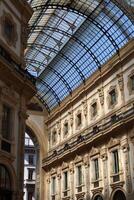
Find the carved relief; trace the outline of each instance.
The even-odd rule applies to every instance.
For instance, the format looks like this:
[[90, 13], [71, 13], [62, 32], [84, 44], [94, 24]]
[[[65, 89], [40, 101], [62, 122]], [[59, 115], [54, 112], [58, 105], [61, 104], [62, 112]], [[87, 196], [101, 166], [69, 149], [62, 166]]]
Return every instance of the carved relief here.
[[85, 194], [85, 192], [81, 192], [77, 194], [76, 195], [77, 200], [84, 200]]
[[123, 91], [124, 87], [124, 84], [123, 73], [121, 73], [117, 75], [118, 83], [120, 90], [121, 91]]
[[102, 87], [99, 89], [98, 90], [100, 103], [102, 106], [104, 103], [104, 88]]
[[69, 167], [69, 166], [67, 162], [63, 162], [62, 165], [62, 170], [63, 170]]
[[58, 169], [57, 173], [57, 177], [59, 181], [61, 178], [61, 169]]
[[100, 154], [101, 159], [104, 161], [107, 159], [107, 150], [108, 149], [105, 148], [101, 149]]
[[74, 172], [74, 164], [75, 163], [71, 162], [69, 164], [69, 170], [71, 174]]
[[115, 138], [111, 138], [108, 144], [108, 148], [111, 148], [115, 146], [120, 144], [119, 140]]
[[60, 136], [61, 130], [61, 121], [57, 121], [56, 125], [57, 123], [57, 132]]
[[50, 174], [52, 175], [57, 173], [57, 172], [55, 168], [51, 168]]
[[70, 125], [73, 126], [73, 110], [72, 109], [67, 113], [71, 116], [69, 117], [70, 119]]
[[89, 155], [87, 153], [83, 158], [83, 162], [86, 168], [87, 167], [89, 166]]
[[76, 155], [75, 160], [74, 158], [74, 163], [78, 163], [82, 161], [83, 161], [83, 160], [82, 156]]
[[8, 44], [8, 45], [13, 46], [14, 46], [15, 48], [18, 37], [17, 32], [17, 26], [13, 19], [12, 15], [11, 15], [8, 13], [4, 11], [2, 16], [1, 19], [1, 24], [2, 30], [1, 28], [2, 34], [3, 36]]
[[83, 102], [82, 100], [83, 107], [83, 111], [85, 118], [87, 115], [87, 100], [86, 98]]
[[93, 146], [90, 152], [90, 156], [93, 156], [100, 153], [99, 149], [94, 147]]

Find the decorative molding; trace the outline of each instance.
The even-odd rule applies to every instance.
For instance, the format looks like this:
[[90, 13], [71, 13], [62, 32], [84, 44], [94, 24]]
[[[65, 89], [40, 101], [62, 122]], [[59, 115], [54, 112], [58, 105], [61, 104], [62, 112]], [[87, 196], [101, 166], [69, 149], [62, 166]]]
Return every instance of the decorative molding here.
[[103, 105], [104, 103], [104, 88], [102, 87], [98, 89], [99, 96], [100, 104]]
[[121, 92], [122, 90], [123, 92], [124, 86], [124, 82], [123, 73], [122, 72], [119, 74], [117, 74], [118, 84]]
[[99, 149], [94, 147], [93, 146], [90, 152], [90, 157], [91, 157], [100, 153]]
[[91, 190], [93, 194], [94, 195], [101, 194], [103, 189], [103, 187], [97, 187], [99, 188], [95, 188]]
[[81, 192], [76, 194], [75, 193], [77, 200], [84, 200], [85, 194], [85, 192]]
[[27, 111], [21, 110], [18, 112], [18, 114], [20, 118], [20, 119], [25, 120], [27, 120], [29, 116], [26, 112]]
[[88, 108], [86, 107], [88, 107], [87, 104], [87, 99], [85, 98], [82, 102], [83, 107], [83, 111], [85, 118], [87, 115]]
[[73, 110], [72, 109], [67, 113], [69, 114], [70, 124], [72, 127], [73, 125]]
[[105, 148], [101, 149], [100, 154], [100, 156], [103, 161], [107, 160], [107, 150], [108, 149]]
[[62, 170], [63, 170], [69, 167], [69, 164], [68, 163], [63, 161], [62, 166]]
[[124, 181], [118, 181], [120, 182], [115, 182], [111, 184], [110, 185], [112, 189], [121, 188], [123, 187], [124, 183]]
[[61, 132], [61, 121], [60, 120], [56, 122], [57, 128], [57, 132], [60, 136]]
[[78, 155], [77, 154], [74, 160], [74, 162], [75, 164], [83, 161], [83, 157]]
[[74, 173], [74, 164], [75, 163], [71, 162], [69, 164], [69, 170], [71, 174]]
[[124, 153], [129, 151], [129, 146], [128, 139], [126, 137], [125, 139], [121, 141], [121, 147]]
[[86, 168], [87, 167], [89, 166], [89, 155], [87, 153], [83, 158], [83, 162]]
[[51, 175], [56, 174], [57, 174], [57, 170], [55, 168], [51, 168], [50, 173]]
[[108, 148], [111, 148], [115, 146], [120, 144], [120, 141], [119, 140], [115, 138], [111, 138], [108, 144]]

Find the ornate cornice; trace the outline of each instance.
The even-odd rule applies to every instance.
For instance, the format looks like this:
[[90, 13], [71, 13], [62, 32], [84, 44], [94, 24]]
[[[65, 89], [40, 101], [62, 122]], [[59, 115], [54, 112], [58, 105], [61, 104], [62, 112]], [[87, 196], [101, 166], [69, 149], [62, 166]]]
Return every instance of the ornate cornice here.
[[[85, 97], [89, 90], [95, 89], [94, 88], [97, 83], [101, 83], [102, 79], [102, 77], [104, 81], [107, 76], [111, 76], [112, 73], [113, 75], [113, 70], [118, 70], [120, 65], [119, 66], [119, 61], [118, 56], [115, 56], [111, 59], [110, 59], [108, 63], [107, 63], [103, 66], [102, 67], [101, 74], [101, 78], [99, 73], [97, 70], [86, 82], [86, 84], [83, 88], [83, 85], [77, 89], [77, 93], [76, 91], [72, 96], [71, 100], [70, 101], [70, 97], [63, 101], [60, 107], [54, 109], [51, 113], [51, 114], [46, 122], [47, 124], [50, 123], [51, 123], [51, 121], [56, 119], [60, 112], [60, 114], [68, 107], [70, 110], [72, 106], [77, 100], [77, 102], [82, 100], [82, 99], [84, 95]], [[132, 40], [120, 50], [121, 60], [122, 60], [122, 64], [123, 66], [126, 62], [128, 57], [129, 57], [133, 58], [133, 54], [134, 48], [133, 50], [134, 41]], [[77, 95], [80, 94], [82, 95]]]

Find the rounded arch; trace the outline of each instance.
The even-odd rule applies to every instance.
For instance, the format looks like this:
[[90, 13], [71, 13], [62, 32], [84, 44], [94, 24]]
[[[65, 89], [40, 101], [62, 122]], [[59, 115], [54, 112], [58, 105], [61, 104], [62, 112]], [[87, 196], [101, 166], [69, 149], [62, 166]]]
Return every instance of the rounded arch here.
[[124, 189], [122, 188], [118, 188], [116, 189], [111, 193], [111, 197], [110, 200], [126, 200], [126, 193]]
[[42, 132], [38, 126], [32, 119], [29, 118], [31, 117], [29, 117], [26, 122], [26, 131], [28, 131], [28, 133], [33, 140], [34, 141], [39, 145], [40, 150], [43, 156], [44, 155], [45, 155], [46, 150], [45, 148], [44, 141], [45, 137], [44, 137]]
[[8, 172], [11, 183], [10, 187], [11, 185], [11, 188], [10, 188], [12, 192], [18, 191], [17, 190], [17, 179], [15, 171], [12, 165], [7, 161], [3, 159], [3, 160], [0, 161], [0, 166], [3, 166], [7, 171]]

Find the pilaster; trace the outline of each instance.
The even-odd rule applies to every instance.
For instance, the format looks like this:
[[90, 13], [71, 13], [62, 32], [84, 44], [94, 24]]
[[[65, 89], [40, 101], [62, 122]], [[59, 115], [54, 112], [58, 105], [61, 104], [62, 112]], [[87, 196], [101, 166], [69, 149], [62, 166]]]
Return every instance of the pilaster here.
[[125, 177], [126, 189], [128, 193], [128, 194], [132, 192], [132, 185], [131, 176], [130, 163], [129, 148], [128, 140], [126, 138], [123, 142], [122, 140], [121, 147], [124, 154], [124, 163], [125, 171], [124, 169], [125, 173]]
[[74, 200], [75, 199], [74, 188], [74, 165], [72, 161], [69, 166], [70, 176], [70, 196], [71, 198], [69, 199]]

